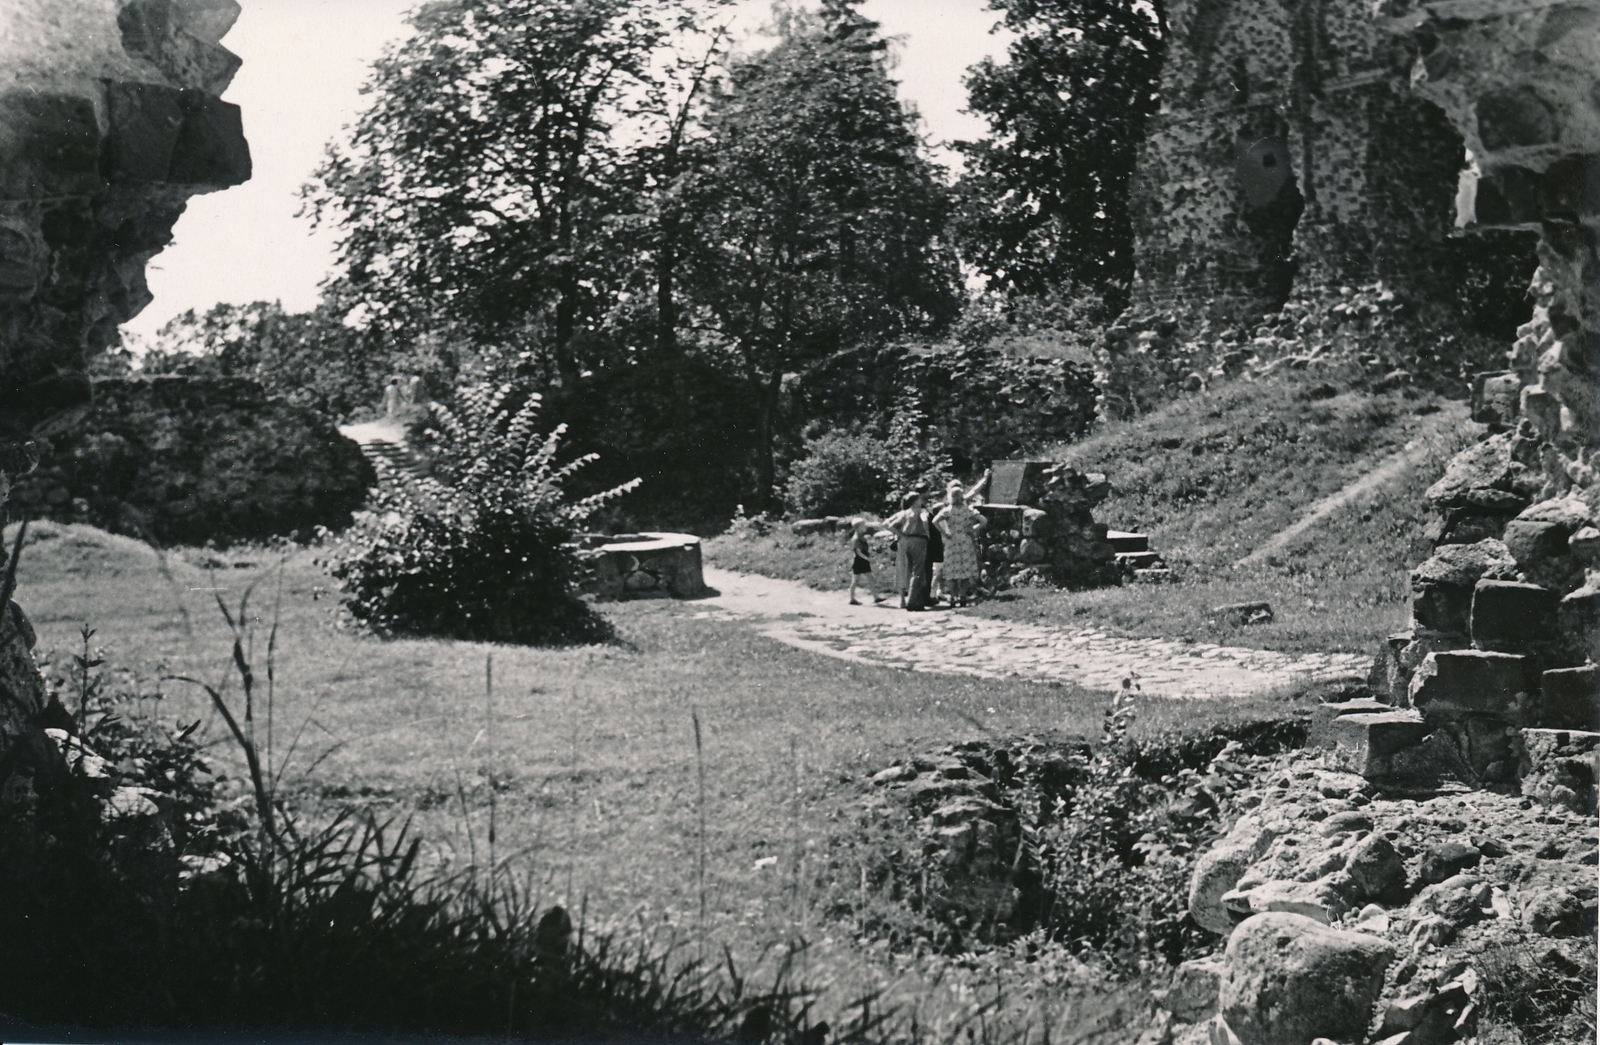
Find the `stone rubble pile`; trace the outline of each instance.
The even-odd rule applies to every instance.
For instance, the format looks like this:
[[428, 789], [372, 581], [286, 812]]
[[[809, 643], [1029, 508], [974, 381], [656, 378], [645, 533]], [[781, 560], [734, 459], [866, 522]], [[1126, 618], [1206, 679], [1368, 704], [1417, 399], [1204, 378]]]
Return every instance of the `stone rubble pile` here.
[[[988, 521], [981, 548], [985, 583], [1001, 590], [1013, 586], [1040, 583], [1077, 588], [1113, 585], [1134, 577], [1137, 569], [1166, 569], [1142, 535], [1118, 533], [1119, 545], [1106, 524], [1094, 521], [1093, 510], [1113, 492], [1105, 474], [1081, 472], [1072, 466], [1046, 461], [1017, 462], [1024, 474], [1010, 503], [983, 503], [977, 509]], [[995, 480], [991, 479], [988, 491], [991, 501], [997, 501]]]
[[1315, 1041], [1396, 1045], [1441, 1045], [1473, 1036], [1482, 1001], [1479, 981], [1504, 960], [1537, 960], [1554, 974], [1594, 968], [1597, 837], [1594, 813], [1506, 793], [1449, 786], [1427, 796], [1394, 794], [1347, 768], [1341, 752], [1310, 748], [1275, 757], [1219, 755], [1255, 780], [1233, 800], [1246, 814], [1196, 863], [1190, 882], [1189, 911], [1198, 925], [1227, 939], [1220, 954], [1182, 964], [1158, 1001], [1181, 1025], [1169, 1028], [1179, 1041], [1239, 1042], [1243, 1045], [1308, 1045]]

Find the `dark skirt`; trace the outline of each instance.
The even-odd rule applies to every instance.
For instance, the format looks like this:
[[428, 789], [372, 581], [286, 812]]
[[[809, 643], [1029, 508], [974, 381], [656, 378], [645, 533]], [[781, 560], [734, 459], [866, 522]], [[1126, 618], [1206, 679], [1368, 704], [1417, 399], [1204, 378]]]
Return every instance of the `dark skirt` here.
[[859, 555], [855, 555], [853, 560], [851, 572], [855, 575], [866, 575], [872, 573], [872, 568], [870, 560]]

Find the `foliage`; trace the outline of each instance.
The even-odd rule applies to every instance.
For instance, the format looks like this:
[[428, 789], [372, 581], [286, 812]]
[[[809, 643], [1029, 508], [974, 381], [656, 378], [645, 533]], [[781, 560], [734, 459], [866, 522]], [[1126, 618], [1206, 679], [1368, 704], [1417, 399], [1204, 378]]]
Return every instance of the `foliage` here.
[[238, 542], [298, 534], [308, 540], [317, 527], [342, 528], [364, 501], [374, 473], [357, 446], [341, 436], [323, 414], [266, 395], [259, 384], [244, 378], [159, 376], [97, 382], [94, 404], [82, 417], [51, 437], [38, 470], [17, 482], [9, 495], [14, 511], [29, 517], [85, 522], [164, 545]]
[[359, 515], [329, 564], [353, 616], [382, 631], [489, 641], [538, 643], [603, 640], [610, 630], [573, 592], [579, 566], [568, 541], [574, 524], [636, 485], [637, 480], [576, 502], [567, 500], [562, 484], [594, 457], [584, 456], [562, 466], [556, 463], [565, 425], [542, 437], [537, 423], [542, 397], [511, 386], [470, 385], [458, 392], [456, 408], [432, 407], [435, 425], [429, 432], [437, 481], [389, 471], [371, 507]]
[[1078, 438], [1087, 431], [1094, 417], [1096, 392], [1092, 371], [1086, 363], [1060, 356], [1022, 357], [995, 347], [939, 344], [925, 348], [866, 347], [835, 356], [808, 371], [794, 388], [794, 414], [813, 424], [870, 429], [887, 437], [897, 415], [916, 430], [915, 451], [923, 462], [911, 469], [920, 475], [936, 465], [962, 475], [975, 474], [995, 459], [1037, 452], [1045, 446]]
[[618, 532], [659, 529], [707, 533], [718, 531], [751, 485], [752, 434], [756, 420], [743, 383], [726, 371], [694, 357], [676, 354], [647, 356], [636, 363], [602, 370], [546, 393], [542, 415], [547, 426], [558, 420], [570, 426], [569, 448], [578, 453], [599, 454], [599, 460], [576, 477], [568, 489], [578, 495], [603, 490], [637, 476], [641, 483], [629, 498], [595, 516], [596, 526]]
[[1071, 283], [1050, 288], [1038, 294], [983, 292], [968, 296], [960, 318], [951, 329], [951, 341], [964, 347], [997, 349], [1007, 355], [1033, 359], [1059, 357], [1088, 363], [1100, 331], [1115, 315], [1095, 291]]
[[883, 440], [867, 432], [829, 431], [806, 441], [803, 456], [791, 464], [784, 502], [792, 513], [805, 517], [848, 514], [857, 511], [878, 511], [886, 506], [894, 486], [896, 468], [892, 450]]
[[1542, 947], [1527, 943], [1500, 943], [1486, 948], [1475, 962], [1483, 992], [1474, 999], [1479, 1007], [1480, 1040], [1519, 1045], [1587, 1041], [1596, 1036], [1596, 967], [1592, 940], [1586, 946], [1569, 951], [1549, 943]]
[[1003, 26], [1016, 34], [1004, 64], [988, 59], [968, 71], [969, 108], [989, 121], [989, 138], [957, 144], [968, 159], [953, 228], [964, 258], [998, 290], [1036, 295], [1072, 281], [1096, 289], [1118, 308], [1124, 305], [1133, 274], [1133, 241], [1128, 192], [1146, 121], [1156, 110], [1166, 28], [1164, 5], [1122, 0], [995, 0], [992, 6], [1004, 11]]
[[904, 391], [898, 396], [887, 426], [886, 448], [890, 467], [891, 501], [895, 506], [909, 492], [922, 492], [926, 503], [931, 504], [939, 500], [951, 476], [949, 457], [931, 420], [922, 409], [920, 397], [909, 391]]
[[278, 302], [257, 301], [247, 305], [217, 304], [200, 316], [191, 309], [166, 323], [140, 359], [139, 373], [250, 378], [268, 393], [341, 422], [368, 416], [380, 404], [387, 379], [398, 373], [420, 375], [434, 395], [449, 388], [457, 365], [453, 352], [433, 339], [408, 340], [408, 349], [386, 339], [378, 326], [357, 327], [339, 321], [326, 304], [306, 313], [287, 313]]
[[707, 331], [706, 351], [726, 357], [748, 383], [757, 407], [757, 496], [764, 503], [777, 477], [773, 453], [783, 377], [846, 347], [944, 324], [956, 313], [956, 266], [940, 242], [945, 196], [914, 130], [914, 115], [897, 100], [875, 24], [856, 13], [859, 0], [836, 0], [818, 16], [780, 9], [777, 46], [733, 63], [727, 86], [708, 103], [704, 132], [682, 191], [698, 219], [683, 262], [685, 296], [693, 302], [694, 322]]
[[582, 351], [645, 259], [654, 230], [647, 190], [661, 193], [661, 138], [681, 139], [681, 121], [669, 129], [674, 102], [687, 105], [677, 63], [662, 64], [664, 49], [695, 33], [695, 0], [667, 0], [642, 6], [625, 0], [444, 0], [422, 6], [409, 17], [415, 32], [377, 62], [368, 90], [374, 101], [357, 122], [348, 148], [332, 150], [303, 196], [315, 221], [339, 228], [341, 273], [330, 289], [340, 310], [363, 306], [376, 326], [399, 334], [451, 328], [473, 343], [517, 341], [552, 362], [564, 382], [578, 377]]
[[1186, 887], [1193, 857], [1216, 830], [1203, 814], [1215, 810], [1182, 803], [1209, 794], [1192, 770], [1181, 778], [1150, 782], [1138, 775], [1128, 734], [1134, 710], [1127, 694], [1118, 694], [1106, 711], [1101, 738], [1089, 761], [1087, 777], [1070, 800], [1058, 794], [1048, 808], [1040, 797], [1026, 794], [1022, 802], [1024, 842], [1049, 902], [1042, 922], [1052, 936], [1082, 947], [1133, 959], [1160, 955], [1173, 962], [1204, 937], [1187, 920]]

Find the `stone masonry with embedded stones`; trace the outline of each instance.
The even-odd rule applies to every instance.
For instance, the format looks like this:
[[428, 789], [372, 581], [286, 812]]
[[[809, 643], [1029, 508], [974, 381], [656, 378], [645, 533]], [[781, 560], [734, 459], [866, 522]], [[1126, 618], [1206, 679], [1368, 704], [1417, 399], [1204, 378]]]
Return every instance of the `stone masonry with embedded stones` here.
[[[0, 508], [4, 505], [11, 477], [30, 471], [38, 457], [31, 440], [89, 403], [88, 356], [112, 344], [119, 325], [137, 314], [151, 299], [143, 276], [146, 262], [164, 247], [190, 196], [239, 184], [250, 176], [251, 164], [238, 107], [220, 100], [240, 61], [219, 43], [241, 11], [236, 0], [130, 0], [62, 3], [57, 0], [9, 0], [0, 6]], [[30, 752], [55, 750], [38, 725], [45, 690], [30, 652], [34, 633], [7, 590], [0, 601], [0, 713], [0, 756], [24, 738]], [[21, 772], [3, 784], [6, 798], [17, 798], [30, 787]]]

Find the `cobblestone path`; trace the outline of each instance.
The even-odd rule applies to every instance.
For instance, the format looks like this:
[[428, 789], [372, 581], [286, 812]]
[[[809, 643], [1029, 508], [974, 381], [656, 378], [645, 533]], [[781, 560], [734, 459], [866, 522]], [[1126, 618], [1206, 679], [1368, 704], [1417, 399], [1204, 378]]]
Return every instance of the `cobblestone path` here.
[[689, 604], [698, 618], [748, 621], [768, 636], [792, 646], [852, 662], [916, 671], [1075, 684], [1091, 690], [1116, 690], [1129, 678], [1146, 694], [1172, 697], [1209, 698], [1247, 696], [1295, 684], [1366, 676], [1371, 660], [1368, 655], [1335, 653], [1298, 655], [1175, 640], [1121, 637], [1096, 628], [1070, 630], [981, 618], [968, 612], [939, 609], [913, 614], [881, 605], [850, 606], [843, 592], [819, 592], [798, 583], [707, 568], [704, 579], [721, 594]]

